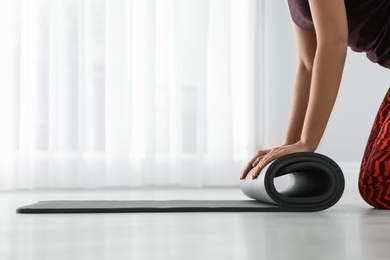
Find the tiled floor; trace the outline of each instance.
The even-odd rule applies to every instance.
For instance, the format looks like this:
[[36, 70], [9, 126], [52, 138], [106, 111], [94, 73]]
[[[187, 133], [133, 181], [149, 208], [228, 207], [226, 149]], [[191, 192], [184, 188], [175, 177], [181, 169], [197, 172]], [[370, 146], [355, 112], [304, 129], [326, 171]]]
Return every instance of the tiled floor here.
[[182, 259], [186, 260], [197, 259], [267, 259], [308, 259], [312, 260], [327, 259], [374, 259], [390, 259], [390, 211], [372, 209], [361, 200], [357, 192], [346, 192], [337, 205], [325, 211], [313, 213], [154, 213], [82, 214], [23, 215], [15, 213], [16, 207], [42, 200], [71, 199], [247, 199], [238, 189], [136, 189], [134, 190], [120, 190], [9, 192], [0, 193], [0, 260], [17, 259], [50, 260], [65, 259], [69, 260], [130, 259]]

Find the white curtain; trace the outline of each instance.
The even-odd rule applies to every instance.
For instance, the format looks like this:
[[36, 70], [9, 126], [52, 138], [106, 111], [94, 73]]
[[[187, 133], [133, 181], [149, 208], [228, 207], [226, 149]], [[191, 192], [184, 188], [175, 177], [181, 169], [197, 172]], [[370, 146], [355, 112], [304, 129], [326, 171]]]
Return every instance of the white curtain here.
[[256, 0], [0, 0], [0, 190], [19, 189], [51, 188], [127, 187], [151, 185], [210, 186], [237, 185], [240, 170], [262, 142], [260, 125], [261, 113], [260, 65], [261, 47], [261, 2]]

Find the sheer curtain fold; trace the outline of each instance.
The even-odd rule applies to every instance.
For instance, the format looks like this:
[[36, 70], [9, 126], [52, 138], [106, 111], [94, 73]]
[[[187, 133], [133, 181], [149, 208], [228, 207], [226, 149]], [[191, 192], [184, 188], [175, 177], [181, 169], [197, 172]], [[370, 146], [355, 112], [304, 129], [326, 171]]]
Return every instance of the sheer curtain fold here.
[[24, 0], [0, 1], [1, 56], [0, 121], [0, 190], [15, 189], [55, 188], [126, 187], [150, 185], [211, 186], [229, 186], [237, 184], [238, 175], [245, 162], [257, 150], [261, 136], [257, 131], [260, 118], [259, 73], [260, 45], [258, 39], [261, 16], [261, 4], [254, 0]]

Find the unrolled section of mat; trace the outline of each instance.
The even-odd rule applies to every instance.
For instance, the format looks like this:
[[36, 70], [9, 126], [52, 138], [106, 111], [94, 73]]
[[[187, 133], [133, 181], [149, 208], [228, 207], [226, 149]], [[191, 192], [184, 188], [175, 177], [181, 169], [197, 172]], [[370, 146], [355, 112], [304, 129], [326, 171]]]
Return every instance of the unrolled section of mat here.
[[[254, 200], [122, 200], [118, 201], [108, 200], [73, 201], [69, 200], [55, 201], [43, 201], [33, 204], [17, 208], [17, 213], [99, 213], [132, 212], [298, 212], [307, 212], [323, 210], [333, 206], [342, 196], [344, 189], [344, 177], [340, 168], [334, 161], [327, 157], [317, 153], [302, 152], [287, 155], [277, 159], [265, 167], [258, 178], [253, 181], [250, 173], [245, 180], [240, 181], [241, 192]], [[279, 191], [275, 186], [275, 179], [284, 175], [289, 175], [291, 180], [288, 187]]]

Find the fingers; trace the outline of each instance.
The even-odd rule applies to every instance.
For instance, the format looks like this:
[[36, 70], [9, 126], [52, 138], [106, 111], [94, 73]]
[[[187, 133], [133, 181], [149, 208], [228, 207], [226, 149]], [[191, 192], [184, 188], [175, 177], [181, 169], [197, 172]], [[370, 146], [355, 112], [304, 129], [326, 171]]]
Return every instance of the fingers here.
[[275, 151], [275, 152], [270, 153], [263, 157], [261, 161], [259, 162], [258, 167], [262, 169], [263, 168], [269, 163], [275, 159], [277, 158], [280, 153], [279, 151]]
[[259, 157], [253, 162], [252, 167], [256, 167], [261, 159], [262, 157], [263, 156]]
[[245, 179], [247, 175], [258, 163], [269, 150], [264, 150], [266, 151], [258, 151], [256, 155], [250, 160], [244, 169], [241, 173], [240, 176], [240, 180], [241, 180]]
[[240, 176], [241, 181], [242, 180], [245, 179], [248, 173], [253, 169], [253, 165], [254, 161], [258, 160], [257, 159], [255, 156], [246, 166], [242, 172]]
[[261, 171], [265, 166], [278, 158], [290, 153], [306, 151], [312, 151], [311, 148], [306, 145], [301, 143], [302, 142], [298, 142], [290, 145], [285, 145], [271, 149], [264, 153], [264, 151], [258, 153], [251, 161], [247, 166], [243, 173], [242, 178], [246, 178], [245, 177], [251, 169], [252, 170], [251, 175], [252, 175], [252, 179], [256, 179], [259, 175]]
[[247, 165], [241, 173], [240, 176], [240, 180], [241, 180], [245, 179], [248, 173], [252, 168], [252, 164], [250, 163], [247, 164]]
[[252, 172], [252, 178], [253, 180], [257, 178], [259, 175], [262, 169], [263, 168], [261, 168], [257, 166], [257, 168], [256, 166]]
[[[261, 160], [261, 161], [255, 168], [252, 173], [252, 179], [256, 179], [260, 174], [260, 173], [267, 164], [272, 161], [272, 159], [269, 159], [265, 160]], [[268, 157], [271, 158], [273, 157]]]
[[259, 161], [257, 164], [256, 168], [253, 172], [252, 175], [252, 179], [256, 179], [259, 175], [263, 168], [274, 160], [281, 156], [282, 150], [276, 149], [268, 153], [264, 156]]

